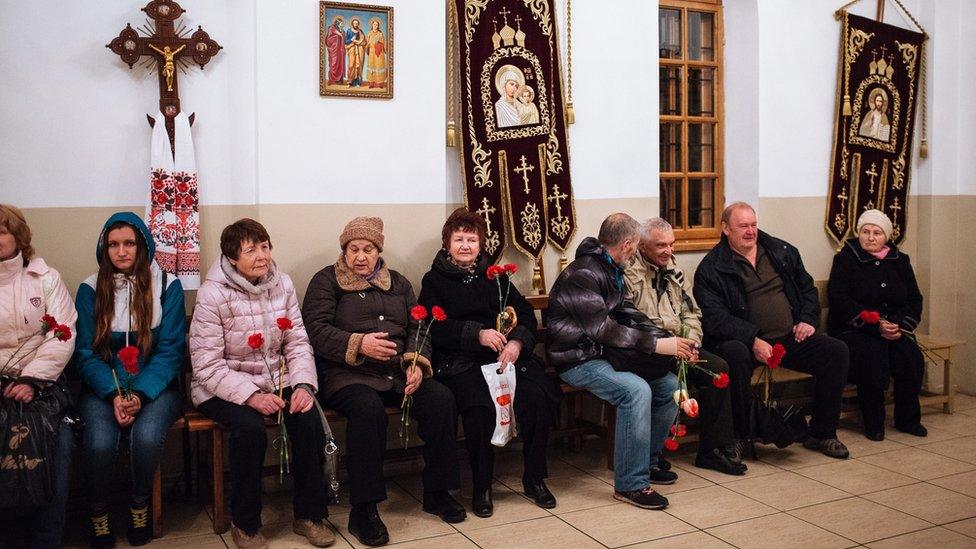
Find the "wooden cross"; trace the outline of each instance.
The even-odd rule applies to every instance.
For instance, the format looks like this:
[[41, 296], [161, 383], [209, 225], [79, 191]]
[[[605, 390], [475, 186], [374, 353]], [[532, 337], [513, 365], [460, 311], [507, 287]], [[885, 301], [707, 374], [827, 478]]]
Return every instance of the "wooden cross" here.
[[563, 217], [561, 213], [561, 200], [568, 198], [568, 195], [564, 193], [560, 193], [559, 189], [558, 184], [554, 184], [552, 190], [553, 194], [546, 199], [549, 201], [553, 201], [557, 212], [556, 218], [560, 218]]
[[[165, 116], [165, 122], [172, 148], [175, 148], [173, 118], [181, 112], [176, 71], [178, 64], [180, 69], [185, 71], [189, 63], [185, 58], [189, 58], [201, 68], [223, 48], [200, 27], [188, 37], [189, 30], [182, 24], [178, 30], [174, 22], [186, 11], [173, 0], [152, 0], [142, 9], [152, 21], [139, 28], [143, 36], [128, 24], [106, 47], [118, 55], [131, 68], [144, 56], [151, 57], [144, 65], [150, 68], [154, 63], [158, 73], [160, 92], [159, 108]], [[148, 115], [151, 126], [155, 123], [152, 117]]]
[[520, 159], [520, 166], [514, 169], [513, 171], [520, 174], [523, 179], [524, 185], [524, 191], [526, 195], [530, 194], [528, 172], [534, 171], [534, 166], [527, 163], [526, 157], [523, 154]]
[[872, 162], [871, 169], [863, 173], [870, 176], [870, 182], [869, 193], [874, 193], [875, 178], [878, 174], [876, 171], [876, 162]]
[[491, 214], [497, 211], [496, 208], [490, 206], [487, 197], [483, 197], [482, 202], [482, 208], [476, 211], [475, 213], [483, 216], [486, 223], [486, 234], [490, 236], [492, 232], [490, 224], [490, 214]]
[[499, 14], [503, 16], [504, 25], [508, 26], [507, 19], [507, 15], [511, 13], [508, 9], [507, 7], [502, 7], [498, 12]]

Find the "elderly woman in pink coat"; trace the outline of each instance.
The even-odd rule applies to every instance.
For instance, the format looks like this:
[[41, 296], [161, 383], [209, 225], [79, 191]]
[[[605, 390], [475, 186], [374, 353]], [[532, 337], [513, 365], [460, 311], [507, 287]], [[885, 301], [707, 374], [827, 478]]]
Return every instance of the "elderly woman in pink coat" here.
[[[271, 257], [271, 239], [262, 224], [250, 219], [242, 219], [226, 227], [221, 234], [221, 257], [211, 268], [198, 294], [190, 329], [190, 350], [193, 369], [192, 400], [200, 412], [230, 430], [230, 463], [233, 486], [231, 503], [233, 540], [238, 547], [267, 547], [267, 542], [261, 534], [261, 472], [267, 447], [265, 417], [284, 412], [284, 422], [292, 444], [292, 468], [295, 478], [294, 517], [293, 530], [316, 546], [329, 546], [336, 540], [324, 520], [327, 515], [327, 491], [323, 468], [323, 430], [318, 413], [313, 409], [317, 380], [312, 350], [304, 326], [291, 277], [278, 271]], [[288, 369], [279, 379], [278, 362], [283, 353]], [[278, 398], [277, 389], [283, 387], [283, 398]]]

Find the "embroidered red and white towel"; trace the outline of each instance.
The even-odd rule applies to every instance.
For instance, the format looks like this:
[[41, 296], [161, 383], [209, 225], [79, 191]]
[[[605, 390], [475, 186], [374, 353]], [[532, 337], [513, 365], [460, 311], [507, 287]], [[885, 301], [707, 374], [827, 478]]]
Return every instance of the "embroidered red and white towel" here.
[[186, 290], [200, 288], [200, 276], [199, 200], [195, 157], [188, 116], [182, 112], [175, 117], [175, 156], [171, 151], [170, 144], [165, 126], [165, 116], [161, 113], [156, 114], [151, 143], [151, 188], [147, 214], [148, 224], [156, 244], [155, 260], [163, 270], [178, 277]]

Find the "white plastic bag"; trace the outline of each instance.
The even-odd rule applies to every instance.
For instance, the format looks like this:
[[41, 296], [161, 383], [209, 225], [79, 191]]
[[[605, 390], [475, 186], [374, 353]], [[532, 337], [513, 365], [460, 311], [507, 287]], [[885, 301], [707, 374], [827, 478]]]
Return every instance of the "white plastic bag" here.
[[491, 443], [496, 446], [503, 447], [518, 434], [514, 419], [514, 402], [516, 383], [515, 365], [509, 363], [504, 372], [499, 371], [501, 364], [497, 362], [481, 366], [483, 375], [488, 385], [490, 395], [494, 403], [496, 412], [496, 424]]

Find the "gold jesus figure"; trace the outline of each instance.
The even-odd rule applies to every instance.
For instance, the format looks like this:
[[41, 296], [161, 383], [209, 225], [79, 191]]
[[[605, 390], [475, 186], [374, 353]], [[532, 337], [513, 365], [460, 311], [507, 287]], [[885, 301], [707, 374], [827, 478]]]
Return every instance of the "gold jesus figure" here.
[[163, 69], [163, 73], [166, 79], [167, 87], [167, 91], [172, 92], [172, 84], [175, 71], [174, 57], [187, 46], [186, 45], [182, 45], [174, 51], [168, 46], [164, 46], [162, 50], [149, 43], [149, 47], [163, 56], [165, 61]]

